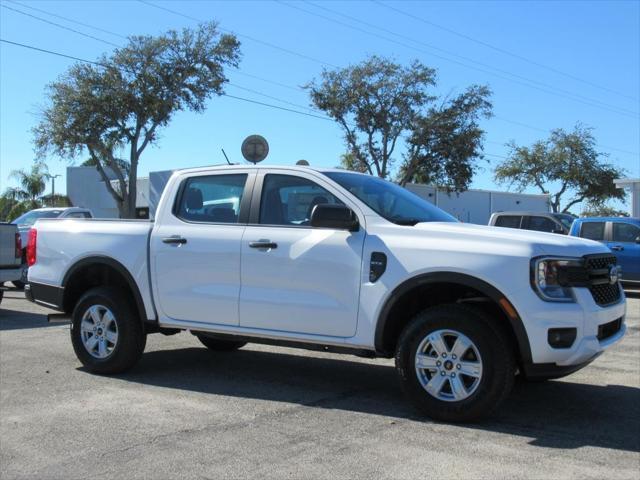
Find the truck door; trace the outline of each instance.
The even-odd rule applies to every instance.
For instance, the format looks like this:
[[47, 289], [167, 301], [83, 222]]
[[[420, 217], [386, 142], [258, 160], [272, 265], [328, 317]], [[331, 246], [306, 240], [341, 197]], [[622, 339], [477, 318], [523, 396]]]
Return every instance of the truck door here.
[[[362, 254], [365, 233], [363, 226], [356, 232], [310, 227], [309, 222], [314, 205], [325, 203], [344, 203], [358, 213], [331, 185], [310, 174], [296, 172], [284, 174], [268, 173], [258, 177], [253, 198], [250, 223], [246, 229], [242, 243], [242, 288], [240, 296], [240, 326], [260, 329], [342, 337], [355, 335], [361, 282]], [[362, 226], [364, 217], [359, 217]]]
[[622, 280], [640, 282], [640, 227], [631, 223], [622, 221], [613, 221], [611, 224], [611, 233], [610, 240], [607, 241], [607, 245], [611, 249], [618, 259], [618, 263], [622, 268]]
[[183, 179], [178, 189], [174, 205], [165, 205], [151, 236], [150, 249], [154, 294], [161, 323], [193, 322], [207, 324], [239, 325], [238, 308], [240, 285], [240, 264], [241, 242], [248, 214], [253, 175], [241, 170], [225, 170], [224, 173], [189, 176]]

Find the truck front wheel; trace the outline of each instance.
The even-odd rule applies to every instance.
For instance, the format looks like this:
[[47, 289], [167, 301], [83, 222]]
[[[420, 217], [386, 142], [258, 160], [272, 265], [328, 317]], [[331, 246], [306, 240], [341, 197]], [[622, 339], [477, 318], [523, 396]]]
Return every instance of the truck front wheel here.
[[403, 390], [418, 409], [433, 419], [451, 422], [473, 421], [489, 414], [508, 396], [513, 385], [516, 367], [513, 351], [506, 333], [482, 312], [460, 304], [431, 307], [421, 312], [410, 322], [401, 334], [396, 351], [396, 368]]
[[80, 298], [72, 314], [71, 339], [76, 356], [89, 371], [102, 374], [112, 374], [124, 372], [134, 366], [142, 355], [146, 342], [146, 337], [140, 320], [135, 313], [126, 294], [119, 289], [110, 287], [98, 287], [88, 291]]

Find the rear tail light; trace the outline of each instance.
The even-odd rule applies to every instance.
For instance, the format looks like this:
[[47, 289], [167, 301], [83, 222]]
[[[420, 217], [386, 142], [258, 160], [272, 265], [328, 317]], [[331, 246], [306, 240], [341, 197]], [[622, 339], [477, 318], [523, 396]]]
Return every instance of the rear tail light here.
[[15, 258], [21, 258], [22, 256], [22, 245], [20, 233], [16, 233], [15, 236]]
[[37, 231], [35, 228], [31, 228], [29, 232], [26, 255], [27, 259], [27, 264], [29, 267], [34, 265], [36, 262], [37, 256], [36, 258], [37, 235]]

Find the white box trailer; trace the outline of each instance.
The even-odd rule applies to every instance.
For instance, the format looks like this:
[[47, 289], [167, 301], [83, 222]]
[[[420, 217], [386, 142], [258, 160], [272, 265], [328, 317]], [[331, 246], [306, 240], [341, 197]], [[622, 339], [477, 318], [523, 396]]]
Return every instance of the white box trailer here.
[[428, 185], [420, 184], [408, 184], [405, 188], [432, 203], [464, 222], [484, 225], [488, 224], [489, 219], [494, 212], [517, 210], [521, 211], [546, 212], [550, 211], [549, 195], [543, 194], [528, 194], [471, 189], [460, 193], [449, 193], [445, 190]]

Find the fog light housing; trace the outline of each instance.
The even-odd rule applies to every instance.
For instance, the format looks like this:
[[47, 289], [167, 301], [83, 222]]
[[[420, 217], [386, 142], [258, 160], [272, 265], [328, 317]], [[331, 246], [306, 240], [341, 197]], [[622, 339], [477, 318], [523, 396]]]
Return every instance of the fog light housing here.
[[576, 338], [577, 334], [577, 328], [553, 328], [548, 330], [548, 341], [549, 345], [553, 348], [570, 348], [573, 344]]

